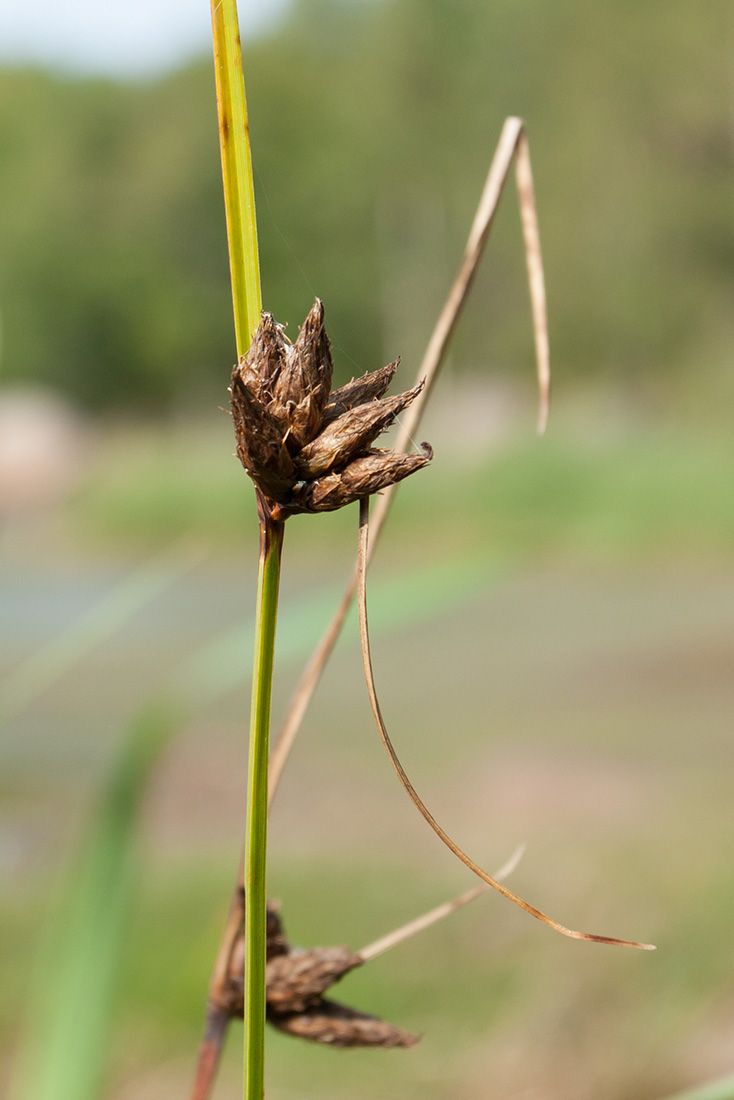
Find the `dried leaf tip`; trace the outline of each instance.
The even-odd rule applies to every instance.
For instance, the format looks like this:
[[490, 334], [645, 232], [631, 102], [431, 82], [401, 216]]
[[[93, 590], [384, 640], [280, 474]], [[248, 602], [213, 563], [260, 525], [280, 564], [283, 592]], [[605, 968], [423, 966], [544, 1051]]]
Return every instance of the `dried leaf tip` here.
[[293, 344], [271, 314], [264, 312], [249, 351], [233, 369], [230, 391], [238, 458], [262, 494], [273, 517], [281, 520], [294, 513], [335, 510], [406, 478], [431, 460], [432, 450], [424, 443], [421, 452], [408, 455], [372, 447], [376, 439], [419, 394], [424, 383], [391, 398], [384, 395], [400, 360], [367, 374], [330, 393], [333, 367], [322, 302], [317, 298]]

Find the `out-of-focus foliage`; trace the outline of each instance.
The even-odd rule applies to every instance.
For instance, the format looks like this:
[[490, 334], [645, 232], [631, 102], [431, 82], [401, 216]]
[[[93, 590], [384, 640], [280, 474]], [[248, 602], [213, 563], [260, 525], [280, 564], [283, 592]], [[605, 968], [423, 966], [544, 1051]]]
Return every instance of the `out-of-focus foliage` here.
[[44, 957], [29, 1013], [29, 1039], [13, 1096], [19, 1100], [95, 1100], [99, 1097], [113, 1017], [112, 1009], [124, 949], [124, 930], [131, 907], [136, 860], [137, 829], [142, 801], [156, 760], [181, 723], [172, 706], [152, 704], [131, 723], [102, 795], [75, 873], [66, 886], [67, 894], [48, 931]]
[[149, 86], [54, 78], [40, 73], [4, 73], [0, 81], [2, 226], [0, 305], [4, 327], [3, 375], [44, 379], [92, 407], [165, 402], [199, 377], [208, 364], [232, 355], [226, 250], [221, 210], [216, 123], [208, 74], [197, 68]]
[[[731, 25], [724, 0], [698, 8], [680, 0], [592, 5], [573, 0], [486, 3], [482, 0], [300, 0], [279, 30], [245, 48], [266, 307], [295, 326], [317, 292], [325, 300], [342, 375], [377, 366], [389, 356], [417, 356], [456, 263], [504, 115], [521, 114], [529, 125], [547, 267], [555, 363], [561, 371], [634, 378], [695, 369], [714, 378], [730, 345], [734, 247], [730, 203], [733, 154], [730, 120]], [[211, 62], [206, 60], [155, 82], [126, 84], [13, 71], [0, 72], [0, 307], [3, 335], [1, 377], [47, 380], [90, 408], [170, 408], [219, 401], [234, 353]], [[508, 202], [455, 355], [470, 368], [490, 360], [500, 368], [530, 354], [528, 311], [517, 217]]]

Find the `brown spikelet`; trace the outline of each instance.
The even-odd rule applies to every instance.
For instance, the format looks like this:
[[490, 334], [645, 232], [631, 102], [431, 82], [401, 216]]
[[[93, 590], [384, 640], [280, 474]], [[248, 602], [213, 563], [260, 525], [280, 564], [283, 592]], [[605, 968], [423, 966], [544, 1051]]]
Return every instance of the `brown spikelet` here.
[[387, 1049], [412, 1047], [419, 1041], [419, 1037], [410, 1034], [399, 1028], [380, 1019], [328, 1000], [321, 999], [318, 1003], [304, 1012], [279, 1014], [268, 1010], [268, 1020], [273, 1026], [290, 1035], [338, 1048], [370, 1047]]
[[296, 477], [294, 464], [287, 449], [281, 424], [272, 413], [269, 405], [259, 402], [253, 395], [252, 391], [240, 374], [234, 373], [230, 393], [238, 456], [244, 468], [267, 497], [275, 499], [289, 493]]
[[414, 389], [395, 396], [367, 402], [345, 412], [324, 429], [312, 443], [302, 449], [297, 460], [297, 467], [304, 479], [315, 479], [330, 470], [337, 471], [345, 467], [352, 458], [366, 453], [374, 441], [416, 397], [423, 387], [421, 382]]
[[[367, 956], [344, 947], [331, 947], [302, 950], [292, 948], [284, 932], [278, 903], [267, 900], [267, 941], [266, 992], [268, 1021], [283, 1032], [309, 1040], [337, 1047], [405, 1047], [414, 1045], [419, 1039], [375, 1017], [323, 999], [322, 994], [347, 973], [367, 961]], [[220, 985], [210, 993], [210, 1008], [214, 1014], [223, 1014], [228, 1018], [242, 1017], [244, 1006], [244, 928], [243, 891], [239, 890], [238, 901], [241, 921], [229, 954], [227, 970]]]
[[335, 510], [368, 496], [402, 480], [431, 462], [433, 452], [428, 444], [423, 443], [421, 452], [407, 454], [382, 450], [373, 450], [368, 455], [354, 460], [341, 472], [327, 475], [307, 484], [299, 495], [299, 502], [306, 511], [318, 512]]
[[234, 369], [255, 400], [264, 405], [268, 404], [272, 398], [273, 388], [278, 378], [285, 359], [288, 344], [281, 326], [277, 324], [271, 314], [264, 312], [262, 318], [247, 354]]
[[384, 367], [366, 374], [333, 391], [323, 412], [322, 425], [325, 427], [343, 413], [350, 409], [374, 399], [383, 397], [400, 363], [399, 358]]
[[305, 321], [294, 344], [287, 348], [284, 361], [273, 389], [273, 400], [277, 407], [276, 413], [288, 429], [288, 445], [293, 450], [299, 449], [312, 440], [320, 429], [322, 413], [329, 395], [333, 370], [329, 341], [323, 325], [323, 304], [317, 299]]

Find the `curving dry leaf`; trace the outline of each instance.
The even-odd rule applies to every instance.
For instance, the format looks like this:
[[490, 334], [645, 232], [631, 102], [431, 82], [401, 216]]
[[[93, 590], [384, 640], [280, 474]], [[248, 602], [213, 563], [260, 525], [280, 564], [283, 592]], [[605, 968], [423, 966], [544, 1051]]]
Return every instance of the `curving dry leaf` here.
[[367, 615], [366, 590], [366, 578], [369, 538], [369, 498], [364, 498], [360, 503], [358, 560], [358, 600], [361, 646], [365, 678], [372, 711], [381, 739], [400, 782], [423, 817], [447, 847], [471, 870], [482, 880], [520, 908], [556, 931], [571, 938], [654, 951], [654, 945], [572, 930], [556, 921], [508, 889], [497, 879], [484, 870], [455, 843], [433, 816], [418, 795], [403, 768], [390, 739], [381, 711], [376, 691], [372, 666]]

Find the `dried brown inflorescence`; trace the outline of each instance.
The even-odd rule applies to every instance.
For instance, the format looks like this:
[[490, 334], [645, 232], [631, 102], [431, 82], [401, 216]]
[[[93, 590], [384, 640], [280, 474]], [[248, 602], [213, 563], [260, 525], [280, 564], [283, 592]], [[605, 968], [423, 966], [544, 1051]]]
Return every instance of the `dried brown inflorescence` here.
[[[266, 978], [267, 1018], [271, 1025], [284, 1032], [307, 1040], [337, 1047], [409, 1047], [418, 1042], [418, 1038], [383, 1020], [324, 998], [323, 994], [347, 973], [365, 962], [365, 958], [345, 946], [307, 949], [292, 948], [284, 933], [277, 904], [269, 900], [267, 911], [267, 957]], [[243, 1015], [244, 925], [241, 925], [231, 956], [224, 987], [218, 991], [217, 1004], [230, 1017]]]
[[393, 397], [383, 396], [398, 366], [398, 361], [354, 380], [331, 393], [333, 367], [329, 342], [324, 326], [324, 306], [317, 298], [293, 344], [270, 313], [264, 313], [248, 352], [233, 369], [230, 391], [238, 457], [259, 490], [272, 518], [281, 520], [294, 513], [332, 511], [384, 489], [426, 465], [432, 458], [431, 448], [423, 443], [421, 452], [406, 454], [373, 447], [375, 440], [420, 393], [423, 384]]

